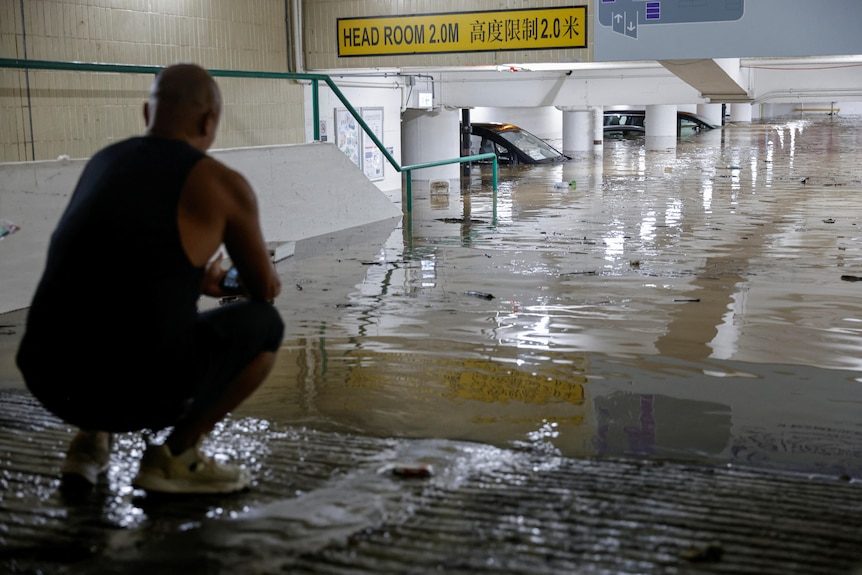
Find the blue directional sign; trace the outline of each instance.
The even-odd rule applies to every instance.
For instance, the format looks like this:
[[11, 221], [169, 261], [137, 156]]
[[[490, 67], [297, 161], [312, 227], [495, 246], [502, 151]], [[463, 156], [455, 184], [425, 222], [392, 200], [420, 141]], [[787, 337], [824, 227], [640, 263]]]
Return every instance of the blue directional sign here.
[[616, 32], [632, 38], [637, 38], [638, 27], [644, 25], [734, 21], [740, 19], [744, 12], [744, 0], [598, 0], [599, 24], [612, 28]]

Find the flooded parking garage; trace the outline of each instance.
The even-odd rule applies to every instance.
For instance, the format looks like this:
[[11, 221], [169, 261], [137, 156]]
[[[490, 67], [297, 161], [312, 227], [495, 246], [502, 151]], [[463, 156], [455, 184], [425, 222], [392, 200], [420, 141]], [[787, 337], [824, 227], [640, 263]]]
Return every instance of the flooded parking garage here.
[[[3, 488], [0, 522], [4, 565], [12, 572], [67, 572], [353, 573], [677, 573], [682, 572], [857, 573], [862, 559], [862, 393], [861, 219], [862, 215], [862, 119], [817, 116], [726, 127], [680, 141], [674, 151], [648, 151], [637, 141], [606, 142], [603, 157], [576, 158], [564, 165], [503, 167], [494, 193], [489, 166], [475, 166], [461, 185], [415, 185], [412, 216], [297, 243], [294, 256], [278, 264], [285, 290], [276, 303], [288, 326], [273, 376], [215, 435], [212, 447], [247, 460], [258, 478], [254, 490], [236, 497], [177, 502], [149, 501], [128, 486], [141, 437], [122, 437], [106, 484], [86, 503], [65, 501], [58, 493], [56, 477], [70, 429], [40, 411], [16, 383], [10, 360], [22, 314], [7, 314], [3, 323], [4, 406], [0, 429]], [[430, 465], [433, 476], [416, 481], [391, 474], [394, 464]]]
[[[386, 436], [463, 438], [502, 446], [521, 441], [545, 441], [567, 456], [638, 455], [752, 464], [817, 473], [859, 475], [862, 470], [862, 421], [860, 417], [862, 354], [862, 282], [862, 209], [859, 119], [823, 118], [727, 127], [680, 142], [676, 152], [647, 152], [639, 141], [608, 142], [603, 159], [576, 159], [564, 165], [502, 167], [497, 196], [490, 189], [490, 169], [477, 167], [463, 190], [430, 187], [415, 198], [413, 218], [380, 243], [302, 255], [285, 265], [287, 292], [279, 304], [288, 321], [288, 338], [277, 375], [247, 408], [250, 414], [272, 417], [265, 406], [277, 404], [286, 417]], [[555, 188], [559, 181], [575, 181], [575, 187]]]

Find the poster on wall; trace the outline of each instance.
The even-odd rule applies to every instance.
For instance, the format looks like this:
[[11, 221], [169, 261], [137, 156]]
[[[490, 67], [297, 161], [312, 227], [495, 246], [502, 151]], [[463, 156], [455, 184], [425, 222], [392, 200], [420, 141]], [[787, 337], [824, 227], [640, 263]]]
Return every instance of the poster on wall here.
[[[363, 152], [362, 163], [363, 169], [367, 177], [373, 181], [384, 179], [384, 156], [370, 137], [363, 132], [362, 135], [362, 148]], [[368, 108], [361, 108], [360, 115], [372, 132], [381, 143], [383, 142], [383, 115], [384, 109], [381, 107], [370, 107]]]
[[336, 140], [338, 148], [342, 150], [357, 166], [361, 168], [360, 143], [360, 132], [358, 124], [355, 119], [347, 109], [335, 109], [335, 120]]
[[322, 119], [319, 123], [319, 134], [321, 142], [328, 142], [327, 125], [327, 121]]

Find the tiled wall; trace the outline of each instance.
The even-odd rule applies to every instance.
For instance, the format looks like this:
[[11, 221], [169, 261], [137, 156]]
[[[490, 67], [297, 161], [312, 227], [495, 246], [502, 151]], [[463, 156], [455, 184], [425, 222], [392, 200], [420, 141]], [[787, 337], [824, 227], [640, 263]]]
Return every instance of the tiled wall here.
[[[510, 63], [583, 62], [592, 61], [592, 39], [591, 24], [593, 0], [303, 0], [304, 22], [303, 30], [306, 58], [306, 69], [313, 70], [356, 68], [431, 66], [439, 67], [456, 66], [499, 65]], [[444, 13], [548, 8], [582, 6], [587, 7], [587, 27], [588, 37], [586, 47], [577, 49], [481, 52], [340, 58], [338, 54], [337, 18], [377, 17], [400, 15], [437, 14]]]
[[[287, 43], [284, 0], [0, 0], [0, 58], [163, 66], [179, 61], [192, 61], [210, 69], [273, 71], [287, 72]], [[74, 158], [88, 157], [105, 145], [144, 130], [142, 108], [152, 76], [108, 73], [0, 69], [0, 162], [53, 159], [64, 154]], [[302, 87], [287, 80], [218, 78], [226, 105], [215, 149], [305, 142]]]

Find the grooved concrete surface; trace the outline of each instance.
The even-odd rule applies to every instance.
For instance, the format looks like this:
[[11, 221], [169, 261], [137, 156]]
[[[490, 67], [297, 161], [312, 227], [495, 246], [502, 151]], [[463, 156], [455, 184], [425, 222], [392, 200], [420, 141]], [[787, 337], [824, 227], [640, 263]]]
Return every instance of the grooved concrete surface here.
[[[252, 490], [230, 497], [151, 498], [129, 486], [144, 439], [134, 434], [118, 436], [109, 473], [93, 493], [78, 501], [63, 497], [58, 490], [59, 465], [72, 430], [42, 410], [25, 391], [0, 391], [0, 573], [137, 573], [458, 574], [663, 573], [862, 574], [862, 485], [856, 481], [670, 462], [564, 458], [534, 445], [510, 450], [460, 442], [383, 439], [321, 432], [254, 419], [230, 420], [204, 445], [247, 461], [257, 480]], [[405, 479], [391, 473], [397, 462], [420, 462], [433, 467], [431, 478]]]

